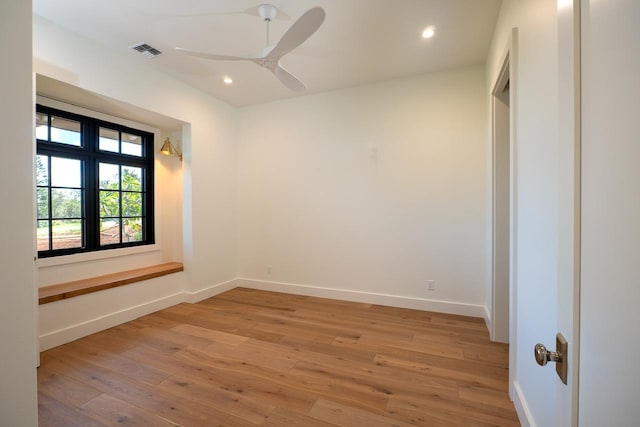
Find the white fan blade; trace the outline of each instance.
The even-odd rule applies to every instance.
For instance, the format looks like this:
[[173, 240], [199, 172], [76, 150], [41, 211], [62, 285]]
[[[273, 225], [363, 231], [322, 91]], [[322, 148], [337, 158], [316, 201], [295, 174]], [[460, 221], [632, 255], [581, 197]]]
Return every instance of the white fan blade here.
[[290, 73], [285, 69], [278, 63], [277, 67], [273, 71], [273, 72], [285, 86], [294, 91], [302, 91], [306, 89], [306, 86], [297, 78]]
[[192, 18], [196, 17], [215, 16], [239, 15], [241, 15], [248, 14], [245, 12], [247, 11], [235, 11], [231, 12], [210, 12], [196, 13], [182, 14], [174, 15], [175, 17], [180, 18]]
[[300, 45], [316, 32], [324, 20], [326, 15], [324, 10], [318, 6], [309, 10], [305, 13], [293, 24], [267, 56], [267, 58], [279, 59], [286, 54]]
[[240, 57], [234, 56], [213, 54], [195, 51], [178, 47], [175, 47], [177, 51], [184, 54], [195, 57], [213, 60], [235, 61], [250, 60], [255, 59], [252, 57]]
[[[190, 18], [197, 17], [216, 16], [239, 15], [260, 16], [258, 11], [259, 5], [254, 7], [249, 8], [242, 11], [218, 12], [210, 12], [196, 13], [173, 15], [180, 18]], [[291, 17], [279, 9], [275, 19], [278, 20], [286, 20], [290, 21], [293, 19]]]

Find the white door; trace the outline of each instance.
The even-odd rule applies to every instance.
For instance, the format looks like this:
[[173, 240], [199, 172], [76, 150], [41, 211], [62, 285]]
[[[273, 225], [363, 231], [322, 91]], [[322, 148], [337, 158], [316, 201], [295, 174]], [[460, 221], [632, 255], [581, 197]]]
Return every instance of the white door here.
[[639, 426], [640, 422], [640, 270], [640, 0], [582, 0], [582, 217], [582, 233], [579, 416], [580, 426]]
[[[536, 15], [528, 15], [539, 26], [544, 26], [545, 33], [536, 33], [539, 37], [548, 36], [554, 38], [541, 43], [529, 27], [523, 27], [517, 45], [516, 78], [523, 83], [517, 87], [516, 103], [517, 115], [516, 131], [518, 167], [517, 220], [517, 273], [514, 285], [515, 327], [517, 334], [511, 342], [515, 344], [516, 362], [511, 364], [513, 387], [512, 395], [523, 425], [568, 426], [577, 425], [577, 383], [579, 290], [580, 232], [580, 136], [579, 37], [576, 31], [579, 23], [579, 0], [544, 1], [545, 13], [542, 21], [535, 21]], [[566, 385], [555, 372], [556, 364], [550, 362], [544, 367], [537, 366], [534, 357], [534, 346], [538, 341], [552, 351], [556, 350], [555, 336], [559, 331], [568, 342], [568, 353], [562, 356], [569, 369]], [[542, 7], [543, 2], [533, 1], [528, 4]], [[526, 84], [536, 88], [527, 90]]]

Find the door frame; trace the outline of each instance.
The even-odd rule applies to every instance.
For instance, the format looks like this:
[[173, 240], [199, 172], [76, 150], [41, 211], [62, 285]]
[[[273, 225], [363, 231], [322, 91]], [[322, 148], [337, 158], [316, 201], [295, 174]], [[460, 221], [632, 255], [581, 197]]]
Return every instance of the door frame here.
[[[499, 282], [497, 277], [498, 258], [497, 254], [499, 227], [503, 225], [498, 223], [498, 181], [505, 177], [498, 177], [498, 151], [503, 143], [504, 133], [500, 128], [504, 119], [499, 117], [499, 107], [497, 98], [501, 98], [501, 94], [510, 83], [510, 52], [508, 49], [503, 58], [501, 69], [497, 76], [491, 92], [492, 136], [491, 159], [492, 180], [491, 195], [491, 276], [491, 307], [490, 340], [500, 342], [509, 343], [509, 310], [510, 302], [508, 298], [504, 298], [504, 294], [509, 294], [509, 276], [506, 283]], [[511, 188], [511, 147], [509, 147], [509, 163], [508, 168], [509, 192]], [[510, 272], [510, 250], [508, 250], [506, 264]], [[511, 127], [511, 111], [509, 98], [509, 115], [506, 121]], [[510, 228], [510, 217], [506, 227]], [[509, 143], [512, 135], [508, 134]], [[512, 207], [508, 206], [509, 215]], [[510, 242], [506, 242], [508, 248]], [[506, 307], [502, 306], [506, 303]]]
[[558, 35], [558, 118], [559, 172], [558, 295], [557, 330], [563, 334], [569, 343], [567, 359], [568, 363], [568, 380], [566, 386], [559, 380], [557, 386], [558, 409], [557, 420], [558, 425], [578, 426], [579, 384], [580, 310], [581, 234], [581, 62], [581, 34], [580, 27], [581, 13], [580, 0], [559, 0], [557, 5]]
[[509, 253], [509, 392], [510, 398], [516, 403], [514, 385], [516, 379], [517, 343], [517, 250], [517, 120], [518, 56], [518, 27], [512, 29], [502, 55], [501, 70], [493, 83], [491, 95], [491, 112], [492, 116], [491, 141], [491, 171], [490, 208], [491, 216], [490, 247], [489, 256], [491, 260], [489, 264], [491, 285], [491, 306], [490, 339], [494, 341], [495, 333], [495, 296], [496, 290], [494, 276], [494, 249], [495, 226], [494, 188], [495, 174], [494, 154], [496, 141], [495, 122], [494, 92], [507, 78], [509, 82], [509, 106], [510, 110], [509, 125]]

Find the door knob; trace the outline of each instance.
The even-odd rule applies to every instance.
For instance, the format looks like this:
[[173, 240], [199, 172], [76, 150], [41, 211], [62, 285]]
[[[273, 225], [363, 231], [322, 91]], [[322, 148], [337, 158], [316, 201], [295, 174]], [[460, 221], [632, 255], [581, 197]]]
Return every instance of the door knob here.
[[549, 361], [556, 362], [561, 359], [561, 355], [557, 352], [553, 351], [549, 351], [543, 344], [537, 343], [534, 348], [534, 353], [536, 361], [540, 366], [545, 366]]
[[568, 375], [567, 359], [568, 351], [568, 342], [559, 332], [556, 336], [556, 351], [550, 351], [541, 343], [536, 344], [534, 348], [534, 354], [536, 362], [541, 366], [545, 366], [549, 362], [556, 362], [556, 372], [562, 381], [566, 386]]

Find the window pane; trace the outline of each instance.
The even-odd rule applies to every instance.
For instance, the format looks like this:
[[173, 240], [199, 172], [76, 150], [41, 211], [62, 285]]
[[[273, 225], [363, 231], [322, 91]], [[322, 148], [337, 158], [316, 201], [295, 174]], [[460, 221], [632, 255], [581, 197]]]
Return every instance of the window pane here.
[[120, 217], [120, 199], [119, 201], [120, 192], [116, 191], [100, 191], [99, 203], [100, 203], [100, 218], [109, 217]]
[[52, 244], [53, 249], [80, 248], [82, 247], [82, 220], [52, 220], [53, 239]]
[[118, 219], [108, 219], [100, 221], [100, 245], [102, 246], [110, 244], [116, 244], [120, 243], [120, 224]]
[[132, 155], [140, 157], [142, 156], [142, 137], [135, 135], [126, 133], [122, 133], [122, 153], [125, 154]]
[[51, 185], [55, 187], [65, 187], [80, 188], [82, 187], [81, 170], [81, 160], [53, 157], [51, 159]]
[[37, 221], [37, 251], [44, 251], [49, 250], [49, 225], [48, 221]]
[[49, 209], [48, 211], [49, 203], [49, 199], [48, 188], [37, 188], [37, 215], [38, 219], [45, 219], [49, 218]]
[[36, 113], [36, 138], [47, 141], [49, 140], [48, 135], [48, 114]]
[[127, 128], [123, 125], [55, 110], [38, 104], [34, 119], [37, 150], [35, 163], [36, 173], [36, 207], [37, 247], [43, 257], [61, 255], [60, 249], [66, 249], [63, 254], [112, 248], [151, 242], [153, 238], [154, 215], [153, 210], [153, 195], [147, 191], [153, 186], [153, 136], [144, 131]]
[[38, 155], [36, 158], [37, 185], [48, 185], [49, 174], [48, 169], [48, 156]]
[[142, 218], [128, 218], [123, 220], [123, 242], [135, 242], [143, 240], [142, 225]]
[[131, 193], [123, 192], [122, 195], [122, 216], [132, 217], [133, 216], [142, 216], [142, 193]]
[[81, 127], [80, 122], [53, 116], [51, 118], [51, 142], [61, 143], [76, 146], [81, 146], [81, 135], [80, 131]]
[[122, 169], [122, 190], [137, 191], [142, 191], [142, 168], [123, 166]]
[[53, 188], [51, 192], [52, 202], [52, 218], [82, 218], [81, 195], [82, 190], [66, 189], [57, 189]]
[[119, 132], [117, 131], [101, 127], [99, 130], [99, 150], [119, 153]]
[[118, 165], [103, 163], [99, 163], [99, 173], [100, 189], [116, 190], [119, 189], [120, 174]]

